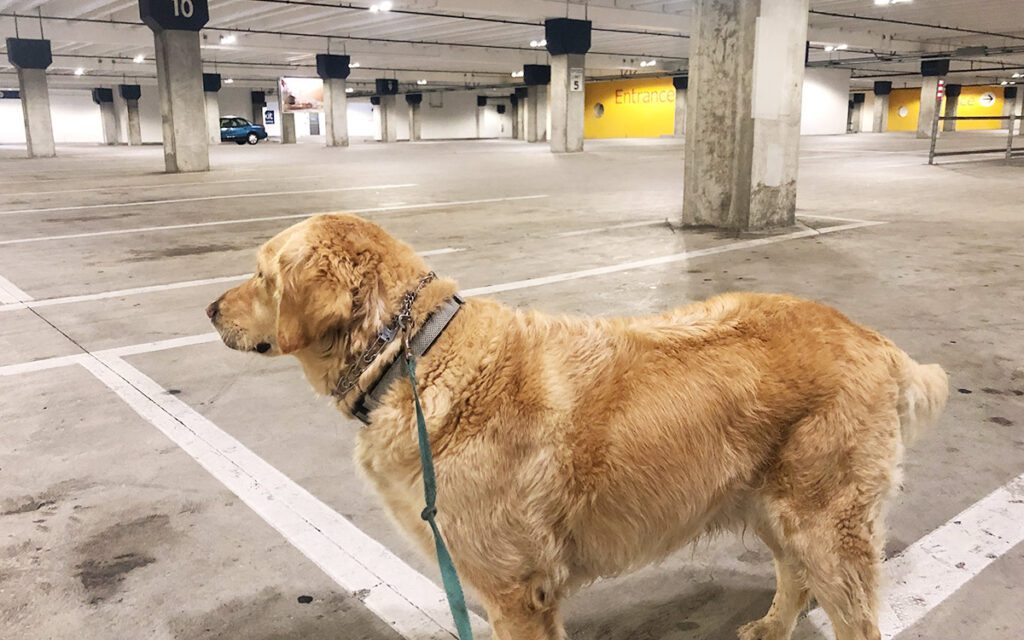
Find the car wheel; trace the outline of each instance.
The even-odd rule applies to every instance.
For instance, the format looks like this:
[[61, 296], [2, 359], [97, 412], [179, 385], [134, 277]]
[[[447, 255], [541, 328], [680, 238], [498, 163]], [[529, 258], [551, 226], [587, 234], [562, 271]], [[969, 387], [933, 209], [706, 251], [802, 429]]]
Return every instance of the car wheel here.
[[252, 145], [256, 145], [259, 141], [259, 140], [258, 136], [254, 133], [250, 133], [247, 138], [247, 140], [248, 144]]

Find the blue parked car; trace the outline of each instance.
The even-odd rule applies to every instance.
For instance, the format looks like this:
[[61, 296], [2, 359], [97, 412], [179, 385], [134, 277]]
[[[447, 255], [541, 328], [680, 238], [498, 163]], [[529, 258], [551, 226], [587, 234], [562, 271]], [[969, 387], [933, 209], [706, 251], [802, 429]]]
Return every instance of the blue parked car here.
[[233, 141], [240, 145], [247, 144], [254, 145], [268, 137], [266, 130], [262, 125], [254, 125], [244, 118], [234, 116], [229, 116], [220, 118], [220, 137], [222, 142], [229, 141]]

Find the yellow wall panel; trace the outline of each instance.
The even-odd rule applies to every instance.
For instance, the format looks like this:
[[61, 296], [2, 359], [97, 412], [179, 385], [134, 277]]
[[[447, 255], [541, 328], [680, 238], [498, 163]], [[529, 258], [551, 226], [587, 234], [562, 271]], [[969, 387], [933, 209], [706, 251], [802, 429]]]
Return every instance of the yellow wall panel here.
[[893, 89], [890, 95], [888, 118], [888, 131], [916, 131], [920, 108], [920, 88], [911, 88], [909, 89]]
[[[974, 117], [987, 116], [1000, 116], [1003, 112], [1003, 92], [1001, 86], [963, 86], [957, 109], [957, 115]], [[956, 130], [987, 130], [1003, 128], [1004, 122], [997, 120], [988, 120], [984, 121], [957, 121]]]
[[627, 79], [605, 82], [588, 83], [585, 88], [585, 107], [584, 130], [585, 138], [651, 138], [674, 134], [675, 90], [671, 77]]

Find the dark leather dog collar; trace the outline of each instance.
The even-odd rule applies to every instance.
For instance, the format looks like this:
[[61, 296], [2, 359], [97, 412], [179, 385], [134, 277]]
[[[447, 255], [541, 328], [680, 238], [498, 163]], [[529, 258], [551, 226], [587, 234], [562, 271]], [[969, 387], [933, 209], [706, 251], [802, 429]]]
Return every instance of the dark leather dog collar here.
[[[460, 296], [456, 295], [447, 300], [431, 314], [416, 334], [410, 339], [409, 346], [413, 356], [418, 358], [424, 355], [436, 341], [454, 318], [464, 302]], [[381, 376], [369, 386], [368, 390], [356, 398], [352, 411], [353, 415], [366, 425], [370, 425], [370, 413], [381, 405], [381, 400], [393, 382], [402, 375], [404, 353], [399, 353], [397, 357], [385, 368]]]

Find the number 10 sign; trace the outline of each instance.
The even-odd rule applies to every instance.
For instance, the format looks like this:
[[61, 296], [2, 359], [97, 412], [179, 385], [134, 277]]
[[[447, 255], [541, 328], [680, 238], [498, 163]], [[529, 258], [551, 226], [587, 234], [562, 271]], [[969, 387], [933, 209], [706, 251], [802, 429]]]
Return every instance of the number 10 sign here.
[[209, 20], [208, 0], [139, 0], [140, 16], [144, 23], [155, 31], [168, 30], [199, 31]]

